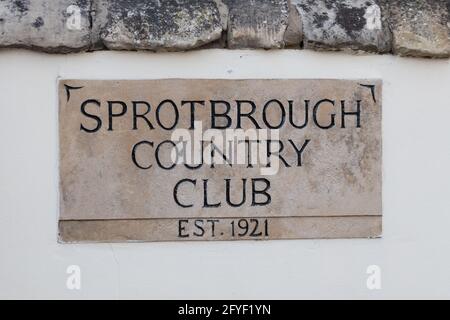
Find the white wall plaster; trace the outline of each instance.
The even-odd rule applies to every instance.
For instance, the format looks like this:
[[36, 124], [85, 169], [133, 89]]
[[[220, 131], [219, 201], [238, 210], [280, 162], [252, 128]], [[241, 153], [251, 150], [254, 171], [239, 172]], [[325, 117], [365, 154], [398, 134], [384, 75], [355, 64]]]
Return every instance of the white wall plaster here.
[[[207, 50], [179, 53], [100, 52], [75, 55], [51, 55], [15, 50], [2, 50], [0, 54], [0, 120], [0, 271], [0, 298], [320, 298], [450, 298], [450, 236], [450, 168], [449, 127], [450, 109], [450, 64], [448, 60], [428, 60], [375, 55], [352, 56], [347, 54], [289, 50], [271, 51], [243, 51]], [[383, 239], [218, 242], [95, 244], [62, 245], [57, 243], [58, 196], [57, 77], [95, 79], [214, 78], [380, 78], [384, 81], [383, 114]], [[80, 291], [66, 288], [67, 266], [79, 265], [81, 273]], [[366, 283], [374, 283], [367, 272], [372, 265], [380, 266], [381, 289], [369, 290]]]

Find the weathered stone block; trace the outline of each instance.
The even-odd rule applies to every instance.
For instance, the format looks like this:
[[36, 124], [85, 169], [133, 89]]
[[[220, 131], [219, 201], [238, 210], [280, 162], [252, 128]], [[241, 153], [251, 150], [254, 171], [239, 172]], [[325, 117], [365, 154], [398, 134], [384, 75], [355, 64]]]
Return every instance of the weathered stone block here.
[[227, 4], [229, 11], [228, 34], [228, 48], [280, 48], [284, 46], [284, 36], [288, 23], [289, 4], [287, 0], [253, 0], [249, 1], [233, 0], [224, 0], [223, 2]]
[[61, 0], [57, 1], [47, 0], [0, 0], [0, 47], [23, 47], [36, 49], [51, 52], [65, 52], [80, 51], [89, 48], [91, 43], [90, 30], [90, 12], [91, 2], [88, 0]]
[[449, 25], [449, 14], [448, 10], [449, 0], [416, 0], [406, 1], [392, 0], [390, 7], [390, 22], [393, 34], [393, 51], [397, 54], [407, 56], [417, 56], [441, 58], [450, 56]]
[[390, 51], [391, 37], [385, 17], [386, 8], [385, 1], [367, 0], [339, 0], [335, 1], [325, 0], [293, 0], [300, 12], [303, 25], [304, 47], [306, 48], [335, 50], [344, 49], [360, 50], [385, 53]]
[[301, 18], [299, 10], [296, 4], [295, 5], [295, 0], [291, 0], [289, 3], [289, 12], [288, 25], [285, 32], [284, 37], [284, 43], [286, 47], [300, 47], [303, 37], [303, 30]]
[[218, 6], [214, 0], [116, 0], [112, 1], [100, 0], [94, 0], [98, 9], [97, 21], [95, 24], [100, 31], [100, 38], [108, 49], [139, 50], [184, 50], [198, 47], [216, 40], [220, 38], [223, 30]]
[[[179, 236], [180, 223], [178, 219], [165, 218], [161, 219], [135, 219], [113, 220], [59, 220], [59, 241], [63, 243], [86, 242], [177, 241], [227, 240], [284, 239], [344, 238], [373, 238], [380, 237], [382, 232], [382, 216], [341, 216], [325, 217], [280, 217], [264, 219], [252, 219], [252, 229], [256, 220], [260, 222], [259, 228], [266, 220], [271, 229], [265, 234], [252, 233], [252, 230], [243, 235], [237, 237], [230, 234], [230, 225], [239, 223], [240, 219], [226, 218], [211, 220], [215, 222], [213, 228], [211, 222], [203, 224], [203, 219], [192, 219], [184, 220], [182, 233], [183, 237]], [[200, 225], [203, 230], [193, 228], [194, 223]]]

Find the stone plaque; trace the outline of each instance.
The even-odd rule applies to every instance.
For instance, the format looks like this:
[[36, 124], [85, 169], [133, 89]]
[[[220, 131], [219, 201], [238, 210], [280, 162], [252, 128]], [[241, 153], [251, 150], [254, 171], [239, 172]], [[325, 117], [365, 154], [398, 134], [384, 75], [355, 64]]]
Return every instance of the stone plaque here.
[[99, 241], [225, 240], [378, 237], [381, 233], [382, 202], [381, 197], [381, 81], [370, 79], [353, 80], [309, 79], [257, 80], [180, 79], [142, 80], [66, 80], [59, 80], [60, 205], [59, 238], [61, 242]]

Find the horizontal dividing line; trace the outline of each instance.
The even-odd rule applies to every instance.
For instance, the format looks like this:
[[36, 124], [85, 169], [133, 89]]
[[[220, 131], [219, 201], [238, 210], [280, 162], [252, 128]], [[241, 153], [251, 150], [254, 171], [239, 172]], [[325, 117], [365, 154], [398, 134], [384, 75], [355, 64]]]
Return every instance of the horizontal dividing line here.
[[80, 244], [124, 244], [147, 243], [197, 243], [220, 242], [261, 242], [274, 241], [311, 240], [338, 240], [342, 241], [357, 240], [375, 240], [383, 238], [380, 234], [376, 236], [355, 236], [337, 237], [333, 237], [319, 236], [310, 238], [296, 237], [280, 237], [272, 238], [268, 237], [258, 238], [254, 237], [254, 238], [245, 237], [235, 238], [229, 238], [225, 239], [221, 238], [200, 238], [196, 239], [192, 238], [174, 239], [163, 240], [165, 239], [139, 240], [74, 240], [62, 242], [63, 245]]
[[372, 217], [375, 218], [379, 218], [383, 216], [381, 214], [373, 215], [365, 215], [359, 214], [357, 215], [333, 215], [311, 216], [249, 216], [245, 217], [241, 216], [227, 217], [218, 217], [214, 216], [212, 217], [208, 216], [186, 217], [167, 217], [145, 218], [123, 218], [99, 219], [59, 219], [59, 222], [68, 222], [105, 221], [138, 221], [161, 220], [170, 220], [193, 219], [255, 219], [260, 219], [264, 218], [275, 219], [305, 218], [347, 218], [364, 217], [368, 218]]

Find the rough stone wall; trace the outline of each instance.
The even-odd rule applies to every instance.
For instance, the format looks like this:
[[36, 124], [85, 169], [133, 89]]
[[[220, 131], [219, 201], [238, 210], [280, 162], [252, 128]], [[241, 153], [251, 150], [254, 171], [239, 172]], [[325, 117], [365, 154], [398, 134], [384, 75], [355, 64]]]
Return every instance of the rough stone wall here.
[[391, 53], [406, 56], [441, 58], [450, 58], [450, 29], [449, 14], [450, 0], [232, 0], [11, 0], [0, 0], [0, 47], [17, 47], [56, 53], [102, 50], [131, 50], [180, 51], [198, 48], [237, 48], [268, 49], [291, 48], [321, 50], [344, 50], [356, 52]]

